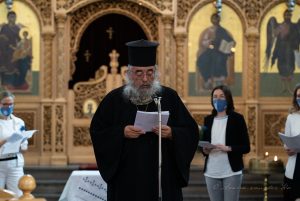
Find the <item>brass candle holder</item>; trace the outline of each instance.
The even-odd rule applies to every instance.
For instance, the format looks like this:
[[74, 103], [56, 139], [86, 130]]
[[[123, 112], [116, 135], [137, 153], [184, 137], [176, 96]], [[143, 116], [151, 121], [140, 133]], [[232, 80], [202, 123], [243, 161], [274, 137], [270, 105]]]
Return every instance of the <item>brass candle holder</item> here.
[[263, 176], [264, 178], [264, 183], [263, 181], [264, 189], [263, 187], [264, 197], [264, 201], [267, 201], [268, 199], [268, 192], [269, 180], [269, 176], [273, 173], [282, 173], [284, 170], [284, 165], [282, 161], [276, 156], [274, 156], [274, 160], [269, 160], [268, 157], [269, 155], [268, 152], [266, 152], [262, 160], [261, 158], [254, 158], [250, 159], [249, 164], [249, 172], [253, 174], [258, 174]]

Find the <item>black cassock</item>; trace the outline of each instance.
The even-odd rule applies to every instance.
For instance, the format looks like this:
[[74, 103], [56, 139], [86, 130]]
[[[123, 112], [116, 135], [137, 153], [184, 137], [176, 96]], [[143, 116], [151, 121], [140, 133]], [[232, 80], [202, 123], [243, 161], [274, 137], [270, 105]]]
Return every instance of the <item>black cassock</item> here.
[[[128, 125], [133, 125], [134, 123], [137, 110], [157, 111], [157, 107], [153, 101], [147, 105], [136, 105], [127, 100], [123, 96], [123, 86], [109, 93], [101, 102], [92, 120], [90, 131], [98, 167], [101, 175], [108, 185], [108, 191], [107, 193], [108, 201], [154, 201], [158, 200], [158, 136], [151, 132], [145, 134], [135, 139], [128, 139], [124, 137], [124, 127]], [[175, 91], [164, 86], [158, 95], [162, 97], [161, 102], [162, 111], [170, 111], [168, 123], [172, 130], [172, 139], [162, 139], [162, 195], [163, 201], [182, 201], [182, 192], [181, 188], [188, 185], [190, 164], [192, 160], [197, 147], [198, 139], [198, 126]]]

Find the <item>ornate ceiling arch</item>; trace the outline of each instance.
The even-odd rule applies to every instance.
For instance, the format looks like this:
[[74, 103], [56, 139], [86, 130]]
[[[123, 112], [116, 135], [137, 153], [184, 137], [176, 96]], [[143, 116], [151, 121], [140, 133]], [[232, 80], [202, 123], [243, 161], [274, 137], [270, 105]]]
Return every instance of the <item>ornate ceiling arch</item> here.
[[[192, 17], [193, 17], [196, 12], [202, 7], [213, 2], [209, 1], [202, 1], [194, 6], [188, 14], [187, 13], [185, 24], [184, 22], [184, 27], [187, 32], [187, 27], [188, 27]], [[225, 4], [229, 7], [232, 8], [239, 17], [242, 23], [243, 29], [245, 30], [247, 25], [245, 16], [244, 15], [239, 5], [229, 1], [224, 1], [223, 4]]]
[[[115, 1], [109, 0], [59, 0], [57, 2], [57, 9], [61, 9], [62, 8], [69, 11], [74, 10], [76, 10], [89, 4], [92, 4], [96, 2], [103, 3], [111, 3], [109, 4], [115, 3]], [[147, 7], [157, 13], [161, 12], [165, 10], [172, 10], [172, 0], [163, 0], [165, 1], [157, 0], [141, 0], [137, 3], [146, 7]], [[127, 0], [126, 3], [135, 2], [137, 2], [133, 0]], [[117, 3], [121, 3], [123, 2], [119, 2]]]
[[[275, 0], [271, 2], [270, 1], [268, 5], [263, 7], [263, 9], [262, 14], [258, 20], [258, 24], [257, 22], [259, 29], [261, 28], [261, 24], [263, 20], [270, 10], [276, 6], [282, 3], [286, 3], [286, 1], [280, 0]], [[295, 3], [296, 5], [300, 6], [300, 0], [296, 0]]]
[[47, 26], [52, 24], [52, 16], [53, 10], [51, 5], [51, 1], [45, 0], [38, 1], [32, 0], [26, 0], [25, 2], [36, 12], [39, 19], [41, 25]]
[[89, 24], [97, 18], [104, 15], [113, 13], [118, 14], [124, 15], [132, 19], [139, 24], [149, 38], [154, 40], [158, 40], [158, 15], [147, 8], [140, 6], [137, 4], [128, 2], [126, 3], [106, 3], [96, 2], [96, 3], [88, 5], [68, 14], [71, 16], [70, 23], [71, 30], [70, 41], [70, 49], [76, 50], [79, 44], [80, 39], [84, 31]]
[[158, 20], [159, 14], [155, 13], [149, 9], [145, 7], [139, 5], [135, 3], [128, 2], [120, 3], [121, 2], [115, 3], [95, 2], [68, 13], [70, 17], [70, 28], [71, 26], [70, 35], [70, 39], [71, 61], [71, 68], [70, 73], [72, 74], [75, 69], [74, 63], [76, 60], [76, 52], [78, 51], [80, 40], [86, 28], [96, 19], [107, 14], [113, 14], [111, 13], [120, 14], [130, 18], [134, 21], [139, 24], [144, 31], [147, 37], [151, 40], [158, 40]]

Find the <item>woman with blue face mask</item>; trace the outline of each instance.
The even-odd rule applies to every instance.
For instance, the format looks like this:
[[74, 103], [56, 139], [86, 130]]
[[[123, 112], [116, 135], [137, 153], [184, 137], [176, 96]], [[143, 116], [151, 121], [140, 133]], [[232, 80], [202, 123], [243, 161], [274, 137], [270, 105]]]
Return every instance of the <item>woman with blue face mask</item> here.
[[230, 89], [223, 85], [221, 85], [214, 88], [211, 93], [211, 104], [213, 108], [211, 114], [205, 117], [204, 122], [203, 140], [209, 142], [214, 145], [214, 148], [202, 148], [202, 152], [205, 157], [204, 174], [208, 192], [211, 201], [238, 201], [242, 180], [242, 171], [244, 167], [243, 162], [243, 154], [250, 152], [250, 143], [246, 124], [243, 115], [240, 114], [234, 111], [234, 105], [232, 95]]
[[[285, 150], [288, 156], [289, 156], [288, 159], [285, 170], [283, 189], [284, 201], [293, 201], [300, 197], [300, 193], [299, 189], [300, 183], [300, 155], [299, 150], [292, 149], [284, 145]], [[300, 83], [296, 85], [293, 94], [292, 107], [290, 113], [287, 117], [287, 119], [285, 125], [285, 135], [290, 136], [295, 136], [300, 134]]]
[[28, 144], [27, 140], [21, 143], [20, 150], [18, 153], [2, 154], [2, 150], [3, 146], [8, 138], [15, 133], [22, 133], [25, 129], [25, 125], [23, 120], [13, 115], [14, 103], [14, 95], [8, 91], [4, 91], [0, 93], [0, 188], [5, 188], [14, 192], [19, 196], [22, 196], [22, 191], [18, 188], [18, 184], [19, 180], [24, 174], [23, 168], [24, 164], [24, 160], [23, 156], [21, 152], [27, 150]]

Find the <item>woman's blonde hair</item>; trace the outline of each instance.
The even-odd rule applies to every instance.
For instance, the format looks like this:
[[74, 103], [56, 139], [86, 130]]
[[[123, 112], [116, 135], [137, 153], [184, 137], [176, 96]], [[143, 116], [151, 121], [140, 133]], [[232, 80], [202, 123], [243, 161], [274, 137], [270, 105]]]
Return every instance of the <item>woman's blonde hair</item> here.
[[14, 99], [16, 97], [13, 95], [14, 94], [9, 91], [5, 90], [3, 91], [1, 91], [0, 94], [0, 101], [7, 97], [10, 97]]

